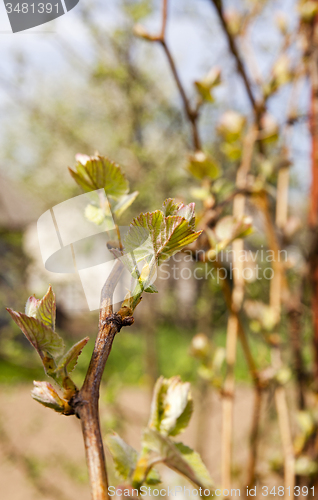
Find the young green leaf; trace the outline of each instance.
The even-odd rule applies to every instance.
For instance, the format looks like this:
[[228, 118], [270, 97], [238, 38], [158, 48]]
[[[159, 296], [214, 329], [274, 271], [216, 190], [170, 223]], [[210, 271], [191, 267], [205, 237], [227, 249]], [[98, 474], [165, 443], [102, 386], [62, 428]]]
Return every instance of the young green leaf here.
[[54, 331], [55, 329], [56, 306], [56, 302], [55, 295], [50, 285], [49, 288], [45, 296], [41, 299], [37, 299], [33, 296], [29, 297], [26, 303], [25, 312], [27, 316], [35, 318]]
[[64, 342], [60, 336], [50, 328], [36, 318], [27, 316], [26, 314], [17, 312], [8, 308], [7, 310], [10, 314], [12, 318], [22, 331], [31, 344], [33, 345], [39, 354], [43, 361], [45, 357], [45, 352], [55, 358], [61, 355], [64, 350]]
[[[138, 454], [136, 450], [129, 445], [117, 434], [113, 433], [106, 436], [106, 443], [114, 461], [116, 471], [122, 480], [127, 481], [131, 479], [137, 466], [138, 458]], [[154, 468], [149, 471], [145, 471], [145, 476], [142, 477], [142, 482], [151, 485], [160, 483], [160, 475]]]
[[[140, 251], [138, 257], [140, 260], [149, 256], [154, 257], [158, 265], [197, 239], [201, 232], [195, 232], [187, 220], [183, 217], [178, 215], [165, 217], [163, 212], [158, 210], [151, 213], [142, 214], [133, 221], [124, 242], [125, 251], [134, 253]], [[146, 241], [149, 244], [145, 245]]]
[[118, 199], [129, 192], [129, 184], [119, 165], [111, 161], [107, 158], [99, 155], [90, 157], [83, 155], [77, 155], [76, 158], [78, 162], [76, 166], [76, 172], [69, 168], [70, 172], [75, 181], [86, 191], [90, 191], [100, 189], [105, 189], [106, 194]]
[[177, 202], [173, 199], [169, 198], [163, 203], [162, 210], [165, 216], [165, 217], [172, 216], [180, 216], [185, 218], [189, 223], [189, 225], [194, 231], [195, 227], [195, 203], [190, 203], [189, 205], [185, 205], [181, 202]]
[[[198, 454], [186, 446], [180, 443], [175, 444], [170, 438], [162, 435], [157, 431], [153, 429], [147, 428], [144, 433], [143, 438], [144, 453], [139, 460], [136, 470], [138, 474], [139, 463], [148, 459], [149, 465], [156, 462], [163, 462], [165, 465], [184, 476], [194, 484], [204, 489], [209, 489], [212, 494], [213, 483], [207, 470]], [[140, 487], [139, 476], [135, 473], [133, 480], [133, 487]], [[141, 463], [144, 467], [146, 465]]]
[[57, 369], [57, 371], [67, 371], [67, 373], [71, 373], [74, 369], [77, 363], [79, 357], [82, 352], [83, 349], [89, 340], [89, 337], [86, 337], [71, 347], [69, 351], [65, 354], [59, 362]]
[[138, 458], [138, 454], [136, 450], [129, 445], [117, 434], [113, 433], [114, 434], [108, 434], [106, 438], [106, 443], [109, 450], [113, 458], [116, 470], [121, 479], [125, 481], [130, 479], [135, 469], [137, 462]]

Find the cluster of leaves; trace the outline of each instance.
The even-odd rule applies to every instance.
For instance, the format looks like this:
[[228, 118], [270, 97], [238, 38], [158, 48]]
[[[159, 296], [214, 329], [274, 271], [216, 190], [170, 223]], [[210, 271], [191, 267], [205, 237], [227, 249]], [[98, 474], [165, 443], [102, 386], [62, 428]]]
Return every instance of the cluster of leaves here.
[[63, 340], [55, 330], [56, 304], [55, 294], [50, 286], [45, 296], [40, 300], [31, 295], [27, 301], [25, 309], [25, 313], [13, 311], [10, 307], [7, 309], [12, 318], [38, 353], [42, 361], [46, 374], [50, 376], [64, 391], [62, 400], [50, 383], [46, 382], [34, 382], [34, 388], [32, 392], [32, 397], [36, 400], [44, 405], [64, 414], [73, 413], [68, 402], [75, 392], [76, 387], [69, 375], [74, 369], [77, 363], [78, 358], [89, 339], [88, 336], [74, 345], [65, 354], [65, 346]]
[[[124, 241], [124, 248], [125, 254], [121, 255], [119, 251], [114, 251], [115, 255], [119, 257], [134, 277], [138, 278], [137, 284], [133, 294], [132, 304], [137, 303], [142, 292], [144, 291], [152, 293], [157, 291], [152, 284], [156, 271], [156, 267], [181, 250], [195, 241], [201, 233], [201, 231], [195, 232], [195, 207], [194, 203], [185, 205], [172, 199], [167, 199], [164, 203], [161, 209], [150, 213], [142, 214], [133, 220]], [[141, 272], [138, 271], [138, 263], [144, 263]]]
[[197, 486], [212, 491], [213, 483], [207, 470], [198, 454], [190, 448], [182, 443], [176, 442], [173, 438], [179, 434], [188, 426], [193, 410], [193, 404], [189, 383], [183, 383], [178, 376], [167, 379], [160, 377], [157, 382], [154, 391], [149, 421], [143, 433], [141, 452], [139, 453], [125, 442], [115, 433], [107, 435], [107, 444], [113, 458], [118, 475], [123, 480], [130, 483], [133, 488], [139, 489], [144, 484], [156, 484], [160, 482], [160, 476], [154, 468], [155, 464], [162, 463], [184, 476]]
[[[194, 204], [186, 205], [171, 199], [167, 199], [160, 210], [154, 212], [142, 214], [133, 220], [122, 245], [120, 241], [119, 249], [112, 250], [116, 257], [120, 258], [133, 277], [137, 282], [135, 289], [131, 291], [123, 305], [134, 309], [138, 303], [142, 292], [156, 293], [156, 288], [152, 285], [156, 272], [157, 266], [197, 239], [201, 232], [195, 232], [195, 225]], [[70, 169], [70, 173], [77, 183], [87, 192], [95, 190], [104, 189], [107, 196], [99, 206], [87, 205], [85, 214], [88, 219], [97, 224], [101, 224], [109, 214], [108, 199], [110, 203], [111, 212], [117, 219], [130, 206], [137, 196], [138, 192], [129, 193], [129, 184], [119, 165], [102, 156], [98, 155], [90, 157], [80, 154], [76, 156], [77, 162], [76, 171]]]

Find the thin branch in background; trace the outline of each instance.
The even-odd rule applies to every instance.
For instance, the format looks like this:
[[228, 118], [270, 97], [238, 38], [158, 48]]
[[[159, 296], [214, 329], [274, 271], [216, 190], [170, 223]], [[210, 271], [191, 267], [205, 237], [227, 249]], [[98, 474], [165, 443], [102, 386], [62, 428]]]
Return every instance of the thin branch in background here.
[[252, 83], [249, 78], [246, 71], [245, 66], [238, 49], [235, 38], [231, 33], [228, 28], [223, 9], [222, 2], [221, 0], [211, 0], [216, 10], [224, 33], [227, 39], [230, 52], [231, 52], [236, 62], [237, 70], [241, 76], [244, 83], [247, 94], [254, 113], [255, 122], [259, 130], [261, 129], [261, 118], [264, 111], [264, 106], [259, 104], [256, 99], [253, 92], [252, 87]]
[[[244, 244], [242, 239], [238, 239], [233, 242], [233, 277], [234, 285], [231, 298], [231, 304], [230, 313], [228, 321], [226, 343], [226, 362], [227, 370], [223, 389], [222, 410], [222, 444], [221, 467], [221, 478], [223, 490], [231, 491], [231, 465], [233, 433], [233, 421], [235, 378], [234, 371], [236, 359], [237, 340], [239, 331], [239, 319], [238, 314], [242, 305], [244, 294], [244, 280], [243, 276], [244, 262], [238, 258], [244, 248]], [[242, 162], [237, 172], [236, 185], [237, 189], [244, 189], [246, 186], [247, 175], [250, 169], [252, 160], [254, 145], [257, 138], [257, 131], [253, 126], [245, 139], [243, 146]], [[244, 216], [245, 206], [245, 196], [242, 194], [237, 194], [233, 201], [233, 215], [239, 220]]]
[[173, 76], [177, 86], [183, 105], [185, 114], [191, 126], [193, 146], [195, 150], [201, 150], [202, 146], [198, 126], [198, 120], [199, 114], [197, 109], [192, 109], [191, 104], [180, 78], [175, 62], [169, 47], [168, 46], [166, 38], [166, 32], [168, 17], [168, 0], [163, 0], [162, 5], [162, 25], [159, 36], [154, 36], [146, 33], [142, 27], [143, 37], [152, 42], [159, 42], [162, 46], [166, 56]]
[[[295, 460], [292, 436], [291, 432], [286, 392], [285, 388], [280, 384], [275, 390], [275, 400], [278, 418], [281, 439], [282, 443], [284, 458], [284, 489], [285, 493], [284, 496], [285, 500], [289, 500], [290, 496], [289, 491], [293, 492], [295, 484]], [[279, 347], [275, 346], [272, 350], [272, 363], [276, 370], [282, 366]]]

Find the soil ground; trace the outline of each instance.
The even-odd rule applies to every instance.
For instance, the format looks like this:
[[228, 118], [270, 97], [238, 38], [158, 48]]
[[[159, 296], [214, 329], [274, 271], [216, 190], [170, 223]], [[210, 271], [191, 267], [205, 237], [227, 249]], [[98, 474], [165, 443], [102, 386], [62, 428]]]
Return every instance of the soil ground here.
[[[29, 386], [2, 387], [0, 397], [0, 500], [88, 500], [90, 495], [86, 470], [80, 423], [75, 417], [65, 417], [43, 407], [31, 399]], [[180, 438], [186, 444], [196, 449], [199, 447], [216, 485], [220, 484], [221, 422], [221, 398], [215, 393], [210, 393], [202, 407], [196, 400], [194, 413], [190, 426]], [[119, 393], [116, 405], [101, 404], [102, 426], [103, 432], [113, 424], [120, 429], [119, 434], [133, 447], [139, 450], [142, 428], [147, 422], [149, 412], [150, 396], [147, 391], [137, 388], [127, 388]], [[233, 456], [233, 470], [236, 486], [241, 486], [241, 497], [245, 497], [244, 478], [247, 474], [249, 431], [251, 422], [254, 396], [251, 387], [238, 386], [235, 397]], [[272, 431], [267, 431], [261, 442], [261, 455], [264, 461], [258, 464], [261, 482], [259, 488], [264, 484], [270, 486], [283, 484], [282, 479], [269, 470], [268, 459], [281, 453], [279, 435]], [[186, 483], [168, 469], [163, 469], [164, 484], [172, 486]], [[270, 405], [265, 402], [263, 412], [263, 418], [270, 419]], [[114, 474], [110, 470], [110, 484], [119, 484]], [[107, 455], [108, 463], [111, 464], [111, 458]], [[206, 429], [201, 428], [206, 421]], [[258, 493], [257, 498], [265, 498]], [[203, 412], [207, 417], [202, 419]]]

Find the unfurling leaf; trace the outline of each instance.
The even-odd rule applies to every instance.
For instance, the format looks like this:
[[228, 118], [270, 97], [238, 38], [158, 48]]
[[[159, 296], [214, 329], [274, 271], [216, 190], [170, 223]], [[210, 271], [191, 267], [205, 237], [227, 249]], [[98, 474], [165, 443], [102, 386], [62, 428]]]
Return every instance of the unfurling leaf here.
[[[144, 431], [143, 440], [144, 449], [148, 451], [148, 455], [141, 457], [140, 461], [145, 461], [147, 456], [149, 463], [162, 461], [165, 465], [184, 476], [193, 483], [204, 489], [209, 489], [212, 494], [213, 483], [207, 470], [198, 454], [186, 446], [180, 443], [175, 443], [169, 438], [160, 434], [159, 432], [153, 429], [148, 428]], [[138, 472], [139, 464], [138, 463], [135, 474], [133, 478], [133, 487], [140, 487]]]
[[64, 350], [64, 344], [62, 338], [50, 328], [36, 318], [27, 316], [26, 314], [14, 311], [8, 308], [8, 311], [15, 322], [20, 328], [29, 341], [35, 348], [44, 362], [45, 362], [45, 354], [47, 353], [55, 358], [62, 354]]
[[210, 156], [201, 151], [198, 151], [193, 154], [189, 156], [189, 164], [188, 169], [191, 174], [195, 177], [201, 180], [205, 178], [209, 178], [213, 180], [219, 176], [220, 172], [220, 168], [217, 162]]
[[46, 326], [50, 328], [54, 331], [55, 329], [56, 307], [56, 302], [55, 295], [53, 291], [50, 285], [45, 296], [41, 299], [37, 299], [33, 296], [29, 297], [26, 303], [25, 312], [27, 316], [35, 318], [40, 321]]
[[195, 203], [190, 203], [189, 205], [185, 205], [181, 202], [177, 202], [173, 199], [169, 198], [163, 203], [162, 210], [165, 216], [165, 217], [172, 216], [179, 216], [183, 217], [188, 221], [191, 228], [194, 229], [195, 227]]
[[148, 426], [157, 430], [162, 434], [175, 436], [181, 432], [187, 427], [191, 417], [193, 409], [193, 403], [190, 391], [190, 383], [183, 383], [179, 377], [174, 377], [167, 379], [160, 377], [157, 381], [154, 391], [151, 409], [151, 414]]
[[65, 354], [59, 362], [58, 366], [57, 371], [61, 371], [65, 370], [67, 373], [71, 373], [74, 369], [77, 363], [79, 357], [82, 352], [83, 349], [89, 340], [88, 336], [71, 347], [69, 351]]
[[32, 397], [37, 401], [43, 405], [52, 409], [60, 413], [68, 414], [73, 413], [67, 401], [66, 401], [59, 396], [51, 384], [47, 382], [38, 382], [34, 381], [34, 388], [31, 393]]
[[165, 217], [163, 211], [157, 211], [150, 213], [142, 214], [132, 222], [124, 242], [124, 247], [126, 252], [133, 252], [137, 261], [151, 256], [159, 266], [165, 260], [172, 256], [183, 248], [196, 240], [202, 232], [195, 232], [187, 220], [181, 216], [171, 216]]
[[111, 161], [107, 158], [99, 155], [90, 157], [83, 155], [77, 155], [76, 158], [78, 162], [76, 166], [76, 171], [69, 169], [72, 176], [79, 185], [86, 191], [90, 191], [100, 189], [105, 189], [106, 194], [116, 199], [128, 193], [129, 189], [129, 184], [119, 165]]

